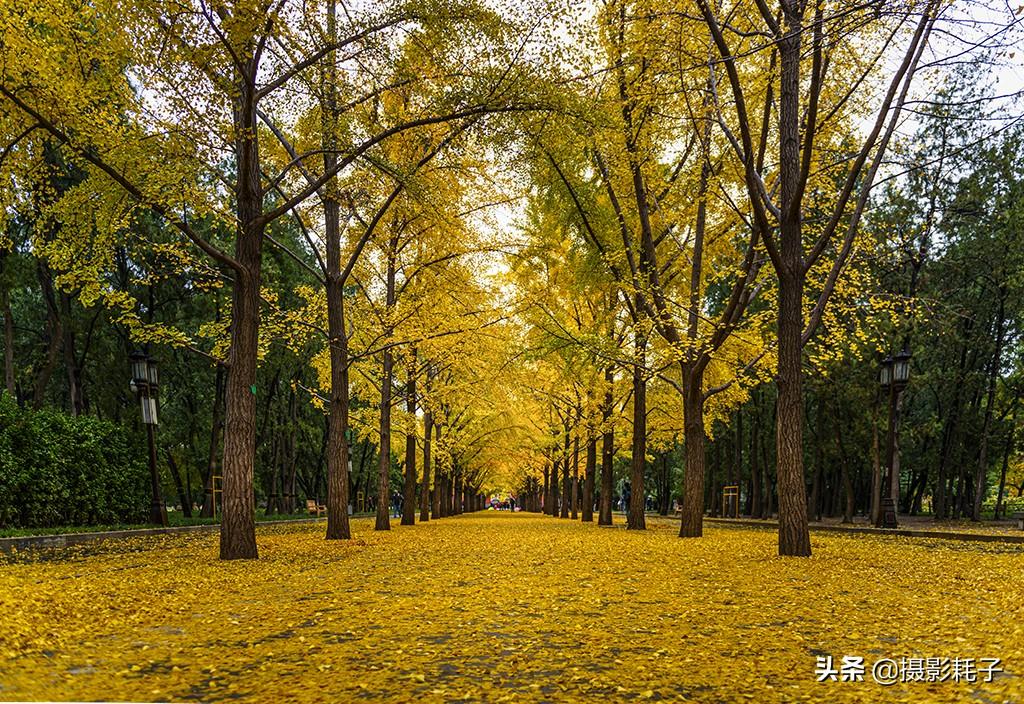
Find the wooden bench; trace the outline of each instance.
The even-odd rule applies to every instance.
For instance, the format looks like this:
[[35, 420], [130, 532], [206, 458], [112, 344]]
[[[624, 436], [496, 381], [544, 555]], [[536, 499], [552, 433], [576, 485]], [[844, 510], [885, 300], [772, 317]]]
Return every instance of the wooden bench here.
[[1012, 517], [1016, 521], [1018, 529], [1024, 530], [1024, 512], [1015, 512]]
[[307, 510], [309, 514], [319, 516], [327, 513], [327, 506], [319, 504], [313, 499], [307, 499], [306, 504]]

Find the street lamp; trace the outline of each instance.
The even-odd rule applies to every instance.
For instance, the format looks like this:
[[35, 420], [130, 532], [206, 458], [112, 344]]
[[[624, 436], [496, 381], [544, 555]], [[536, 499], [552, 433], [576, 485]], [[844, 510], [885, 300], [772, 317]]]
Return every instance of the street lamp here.
[[157, 454], [155, 438], [155, 429], [158, 424], [158, 400], [159, 382], [157, 361], [142, 352], [136, 351], [129, 355], [132, 373], [130, 387], [140, 401], [143, 422], [147, 430], [152, 501], [151, 506], [150, 523], [168, 526], [165, 506], [161, 494], [159, 476], [157, 468]]
[[881, 363], [879, 379], [883, 392], [888, 392], [890, 401], [887, 449], [887, 466], [888, 476], [882, 487], [881, 509], [878, 514], [876, 527], [885, 528], [897, 528], [896, 502], [898, 487], [898, 460], [897, 456], [900, 410], [902, 395], [909, 380], [911, 353], [905, 348], [894, 356], [887, 356]]

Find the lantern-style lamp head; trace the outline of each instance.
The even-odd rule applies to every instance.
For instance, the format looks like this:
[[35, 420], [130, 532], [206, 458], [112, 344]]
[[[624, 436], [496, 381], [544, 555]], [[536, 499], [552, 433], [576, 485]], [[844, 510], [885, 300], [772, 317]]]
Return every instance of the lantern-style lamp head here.
[[147, 378], [150, 385], [155, 389], [158, 384], [158, 361], [152, 358], [147, 358], [146, 362], [147, 374]]
[[905, 348], [895, 356], [893, 366], [893, 382], [901, 387], [906, 385], [909, 379], [911, 354], [907, 348]]
[[888, 388], [892, 382], [893, 376], [894, 360], [892, 356], [887, 356], [881, 363], [879, 378], [880, 384], [883, 389]]
[[136, 386], [141, 386], [147, 382], [149, 378], [147, 367], [147, 357], [143, 352], [137, 351], [130, 354], [129, 358], [131, 365], [131, 370], [132, 380]]

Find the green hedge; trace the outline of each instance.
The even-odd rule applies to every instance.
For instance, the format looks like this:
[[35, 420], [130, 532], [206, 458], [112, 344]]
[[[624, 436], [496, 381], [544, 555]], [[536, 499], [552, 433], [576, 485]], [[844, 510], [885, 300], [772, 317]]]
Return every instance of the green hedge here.
[[[1004, 496], [1004, 513], [1006, 517], [1011, 517], [1013, 513], [1020, 512], [1024, 512], [1024, 496], [1019, 497], [1014, 494], [1016, 490], [1012, 487], [1008, 487], [1005, 491]], [[995, 509], [996, 500], [994, 496], [985, 501], [982, 508], [984, 512], [992, 513]]]
[[53, 410], [32, 411], [20, 408], [5, 393], [0, 399], [0, 527], [43, 527], [116, 523], [137, 523], [147, 521], [149, 497], [145, 455], [125, 430], [115, 424], [88, 416], [73, 417]]

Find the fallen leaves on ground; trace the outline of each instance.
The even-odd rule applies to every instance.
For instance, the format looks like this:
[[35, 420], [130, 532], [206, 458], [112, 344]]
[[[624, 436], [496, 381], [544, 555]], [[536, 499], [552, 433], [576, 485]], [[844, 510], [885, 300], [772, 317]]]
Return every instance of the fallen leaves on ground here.
[[[786, 701], [1022, 701], [1024, 694], [1024, 553], [1020, 546], [866, 536], [812, 535], [813, 558], [778, 558], [773, 531], [708, 526], [703, 540], [680, 540], [665, 523], [641, 533], [532, 515], [488, 513], [462, 516], [377, 534], [368, 521], [355, 521], [353, 542], [324, 542], [321, 525], [261, 527], [259, 562], [218, 562], [215, 535], [194, 535], [145, 539], [8, 557], [0, 568], [0, 699], [178, 701], [561, 701], [594, 700]], [[999, 657], [1005, 670], [990, 683], [911, 683], [884, 687], [873, 682], [815, 682], [816, 657], [862, 655], [869, 664], [880, 657]]]

